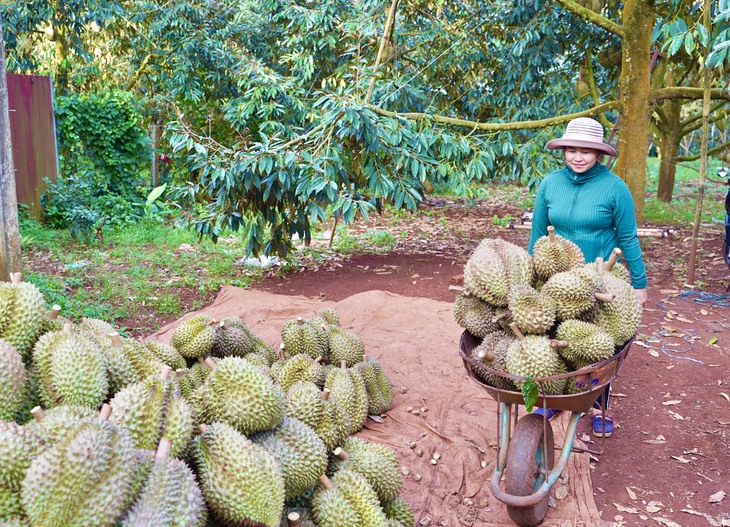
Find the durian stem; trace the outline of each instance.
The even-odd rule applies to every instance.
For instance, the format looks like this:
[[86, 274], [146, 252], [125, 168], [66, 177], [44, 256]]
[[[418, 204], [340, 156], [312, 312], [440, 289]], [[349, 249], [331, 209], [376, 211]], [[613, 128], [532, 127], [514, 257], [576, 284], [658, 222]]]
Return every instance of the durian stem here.
[[618, 259], [622, 254], [622, 250], [619, 248], [614, 248], [609, 259], [606, 264], [605, 269], [610, 272], [614, 265], [617, 263]]
[[287, 516], [289, 527], [300, 527], [301, 525], [301, 521], [299, 513], [295, 512], [290, 512]]
[[213, 326], [218, 325], [219, 323], [219, 321], [214, 318], [212, 318], [208, 324], [208, 325]]
[[551, 347], [554, 348], [566, 348], [570, 346], [570, 343], [567, 341], [552, 339], [550, 342]]
[[327, 401], [329, 398], [331, 392], [330, 391], [328, 388], [324, 388], [326, 389], [323, 389], [322, 394], [321, 396], [323, 400]]
[[37, 422], [41, 422], [45, 416], [44, 410], [39, 406], [35, 406], [31, 411], [31, 415], [34, 417]]
[[547, 227], [548, 236], [550, 241], [551, 242], [555, 242], [555, 236], [554, 231], [555, 229], [553, 225]]
[[183, 378], [186, 374], [187, 370], [183, 368], [181, 368], [176, 370], [176, 378], [181, 379], [179, 378]]
[[304, 324], [304, 321], [302, 317], [300, 316], [299, 318], [298, 316], [296, 320], [298, 325], [300, 325], [300, 326]]
[[612, 302], [615, 297], [615, 295], [608, 293], [601, 293], [599, 292], [594, 295], [596, 299], [602, 302]]
[[10, 276], [12, 285], [13, 284], [20, 284], [22, 281], [22, 277], [23, 277], [22, 273], [18, 272], [16, 273], [11, 273]]
[[280, 361], [285, 361], [286, 359], [285, 348], [285, 344], [282, 342], [279, 347], [279, 353], [278, 353]]
[[227, 329], [227, 327], [225, 321], [221, 321], [218, 325], [221, 330], [223, 330]]
[[341, 360], [340, 364], [340, 368], [345, 369], [347, 368], [347, 361], [345, 360]]
[[108, 421], [112, 412], [112, 407], [109, 403], [104, 403], [101, 408], [99, 415], [99, 419], [100, 419], [104, 421]]
[[48, 316], [49, 320], [56, 320], [61, 310], [61, 306], [57, 305], [53, 305], [51, 311], [50, 311]]
[[211, 370], [215, 371], [217, 367], [216, 363], [215, 363], [211, 357], [207, 357], [204, 361], [204, 362]]
[[206, 424], [200, 424], [198, 428], [201, 434], [204, 434], [206, 429], [208, 425]]
[[166, 437], [161, 437], [155, 456], [156, 458], [161, 459], [165, 459], [169, 457], [171, 449], [171, 440]]
[[162, 365], [160, 368], [160, 379], [164, 381], [168, 379], [171, 373], [172, 369], [170, 366], [166, 365]]
[[322, 355], [318, 355], [314, 360], [313, 362], [319, 364], [320, 364], [324, 361], [324, 357]]
[[596, 269], [599, 273], [603, 273], [605, 271], [605, 267], [604, 260], [602, 257], [598, 257], [595, 261]]
[[345, 461], [349, 459], [350, 455], [348, 452], [344, 451], [341, 447], [338, 447], [333, 450], [333, 454], [337, 457], [343, 461]]
[[111, 341], [111, 345], [114, 347], [121, 347], [122, 345], [122, 340], [120, 335], [116, 332], [113, 332], [108, 335]]
[[517, 339], [521, 340], [525, 338], [525, 336], [523, 332], [519, 329], [516, 323], [513, 322], [509, 324], [510, 329], [511, 329], [517, 338]]
[[488, 362], [494, 362], [496, 359], [496, 355], [488, 350], [484, 349], [480, 350], [477, 356], [483, 361]]
[[327, 476], [323, 474], [319, 477], [319, 481], [326, 489], [331, 490], [335, 488], [333, 483], [331, 481]]
[[200, 355], [197, 359], [198, 363], [203, 364], [205, 364], [205, 358], [201, 356]]
[[511, 317], [511, 312], [508, 310], [506, 310], [501, 313], [492, 317], [491, 321], [492, 323], [496, 323], [500, 321], [508, 318]]
[[72, 324], [70, 323], [65, 323], [62, 328], [62, 331], [65, 333], [71, 333], [72, 329]]

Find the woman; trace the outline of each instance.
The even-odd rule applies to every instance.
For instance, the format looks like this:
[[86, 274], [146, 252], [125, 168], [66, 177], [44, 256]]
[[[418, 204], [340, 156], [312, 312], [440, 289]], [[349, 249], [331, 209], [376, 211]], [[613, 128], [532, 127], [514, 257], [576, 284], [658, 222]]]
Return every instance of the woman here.
[[[547, 234], [547, 227], [551, 225], [555, 228], [555, 233], [576, 243], [581, 249], [587, 261], [594, 261], [599, 257], [607, 260], [615, 247], [620, 248], [631, 275], [631, 282], [635, 293], [642, 305], [647, 301], [646, 271], [638, 238], [633, 198], [625, 182], [606, 168], [602, 163], [604, 155], [617, 156], [616, 150], [603, 141], [603, 126], [596, 120], [589, 118], [576, 118], [568, 123], [564, 135], [547, 143], [547, 149], [563, 149], [566, 166], [547, 175], [539, 186], [534, 207], [529, 252], [539, 238]], [[592, 414], [593, 434], [599, 436], [610, 436], [613, 430], [613, 420], [608, 414], [604, 422], [599, 410], [594, 408]], [[600, 407], [603, 399], [608, 407], [608, 387], [605, 393], [594, 406]], [[549, 418], [559, 412], [548, 409], [546, 413]]]

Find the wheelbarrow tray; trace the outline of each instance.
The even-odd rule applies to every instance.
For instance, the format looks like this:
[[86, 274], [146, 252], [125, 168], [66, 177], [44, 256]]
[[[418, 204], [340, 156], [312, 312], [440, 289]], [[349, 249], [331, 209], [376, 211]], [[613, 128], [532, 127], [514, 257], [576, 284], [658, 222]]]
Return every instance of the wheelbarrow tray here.
[[[622, 346], [617, 348], [616, 353], [610, 358], [575, 371], [548, 377], [531, 379], [540, 386], [547, 381], [552, 381], [566, 378], [575, 383], [576, 387], [582, 391], [573, 394], [557, 395], [539, 394], [535, 406], [568, 411], [586, 413], [604, 391], [606, 386], [618, 376], [634, 339], [634, 336]], [[527, 378], [491, 369], [483, 363], [470, 357], [472, 351], [481, 343], [482, 339], [465, 330], [462, 334], [460, 340], [460, 356], [469, 375], [477, 383], [495, 400], [499, 402], [525, 405], [524, 398], [521, 392], [501, 389], [488, 384], [476, 374], [475, 369], [479, 368], [495, 376], [514, 381], [526, 381]]]

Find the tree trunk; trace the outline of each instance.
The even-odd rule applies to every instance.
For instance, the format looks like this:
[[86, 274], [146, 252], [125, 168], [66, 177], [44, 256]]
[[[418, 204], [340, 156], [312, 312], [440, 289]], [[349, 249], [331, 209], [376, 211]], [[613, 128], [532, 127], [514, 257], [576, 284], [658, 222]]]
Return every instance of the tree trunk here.
[[650, 66], [651, 36], [655, 20], [653, 0], [628, 0], [624, 3], [622, 23], [625, 33], [622, 45], [623, 59], [619, 86], [621, 103], [620, 118], [619, 156], [616, 166], [616, 171], [626, 182], [635, 201], [636, 216], [639, 226], [642, 222], [646, 188], [646, 159], [648, 146], [651, 110], [650, 101]]
[[672, 201], [676, 170], [677, 158], [682, 137], [681, 126], [681, 102], [678, 100], [668, 100], [662, 105], [666, 119], [659, 128], [660, 134], [660, 164], [657, 196], [660, 201], [667, 203]]

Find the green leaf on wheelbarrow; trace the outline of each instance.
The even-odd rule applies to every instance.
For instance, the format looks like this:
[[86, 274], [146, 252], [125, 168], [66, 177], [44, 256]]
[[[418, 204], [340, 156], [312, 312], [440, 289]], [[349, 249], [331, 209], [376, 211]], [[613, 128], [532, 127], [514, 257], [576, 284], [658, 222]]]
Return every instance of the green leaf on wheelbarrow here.
[[534, 406], [537, 400], [539, 393], [539, 388], [538, 384], [533, 381], [531, 376], [528, 376], [522, 388], [522, 393], [526, 408], [526, 412], [532, 412]]

